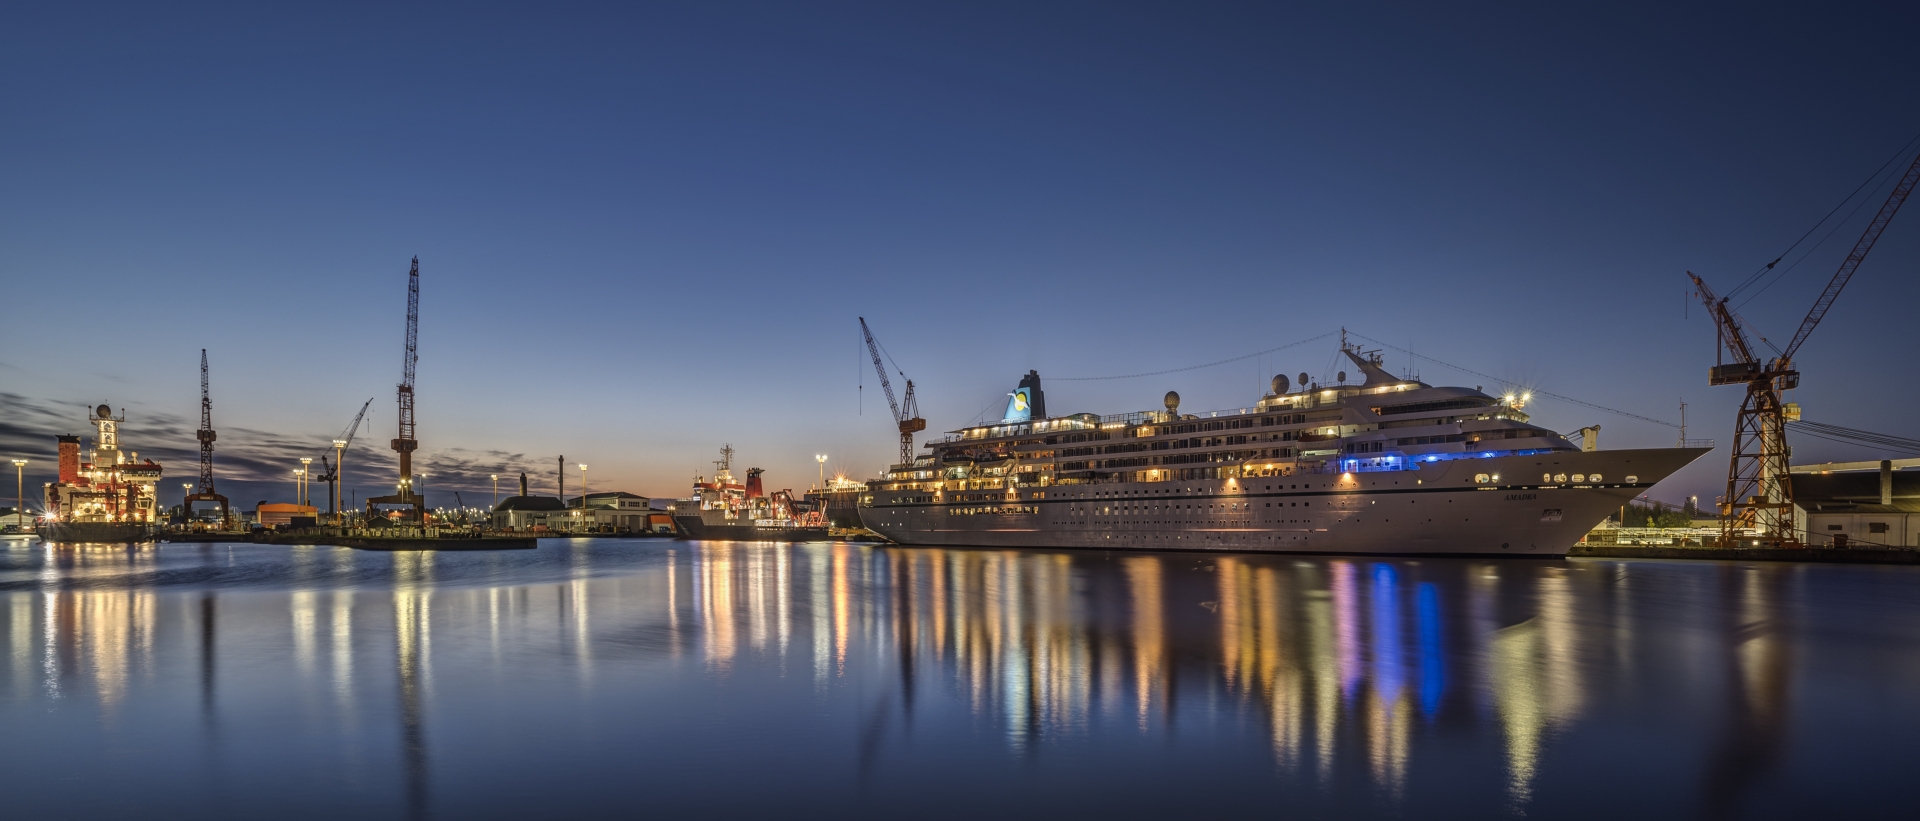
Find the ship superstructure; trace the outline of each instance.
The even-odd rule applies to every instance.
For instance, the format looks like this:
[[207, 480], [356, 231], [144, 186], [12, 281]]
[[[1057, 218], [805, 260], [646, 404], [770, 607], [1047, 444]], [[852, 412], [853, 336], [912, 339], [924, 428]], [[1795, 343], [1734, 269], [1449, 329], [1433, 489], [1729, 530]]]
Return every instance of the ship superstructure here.
[[141, 541], [151, 537], [157, 514], [155, 489], [162, 476], [162, 466], [150, 459], [141, 460], [136, 452], [121, 450], [117, 428], [125, 421], [123, 416], [116, 417], [109, 405], [102, 404], [93, 411], [89, 421], [97, 428], [93, 448], [83, 453], [79, 436], [59, 435], [59, 481], [46, 487], [47, 520], [41, 525], [40, 533], [51, 542], [110, 542]]
[[1435, 386], [1386, 372], [1379, 355], [1342, 343], [1341, 351], [1361, 376], [1351, 383], [1342, 371], [1333, 385], [1275, 376], [1270, 391], [1251, 407], [1201, 413], [1181, 413], [1178, 394], [1167, 393], [1163, 410], [1101, 416], [1086, 413], [1047, 418], [1039, 374], [1030, 372], [1010, 396], [1003, 420], [954, 432], [870, 485], [859, 511], [866, 527], [902, 544], [1368, 553], [1561, 554], [1612, 511], [1709, 449], [1597, 450], [1591, 433], [1577, 447], [1564, 436], [1529, 422], [1525, 394], [1495, 397], [1475, 388]]
[[716, 461], [713, 479], [695, 477], [693, 497], [675, 502], [672, 515], [680, 529], [693, 538], [753, 541], [801, 541], [826, 538], [828, 534], [824, 515], [814, 504], [794, 498], [790, 490], [782, 490], [769, 494], [764, 491], [761, 468], [749, 468], [746, 483], [740, 484], [731, 472], [733, 448], [728, 444], [721, 449], [722, 458]]

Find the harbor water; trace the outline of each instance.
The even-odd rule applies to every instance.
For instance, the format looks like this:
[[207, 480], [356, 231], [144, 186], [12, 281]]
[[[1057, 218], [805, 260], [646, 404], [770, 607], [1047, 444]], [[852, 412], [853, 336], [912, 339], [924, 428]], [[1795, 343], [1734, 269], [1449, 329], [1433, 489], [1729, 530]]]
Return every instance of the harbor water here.
[[0, 778], [9, 817], [525, 818], [614, 813], [648, 817], [1221, 818], [1773, 818], [1905, 816], [1920, 724], [1920, 568], [1723, 562], [1423, 559], [894, 548], [888, 546], [546, 539], [536, 551], [380, 554], [333, 547], [175, 544], [63, 548], [0, 541]]

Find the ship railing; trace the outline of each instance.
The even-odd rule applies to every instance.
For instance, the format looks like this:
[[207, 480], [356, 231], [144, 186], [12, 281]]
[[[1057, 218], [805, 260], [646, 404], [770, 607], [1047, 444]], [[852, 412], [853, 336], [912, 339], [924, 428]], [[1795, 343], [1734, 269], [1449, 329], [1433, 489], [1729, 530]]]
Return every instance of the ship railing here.
[[[1084, 427], [1074, 426], [1071, 430], [1117, 429], [1129, 426], [1165, 423], [1184, 420], [1190, 416], [1197, 420], [1264, 414], [1312, 408], [1321, 404], [1314, 396], [1304, 396], [1296, 404], [1284, 407], [1246, 407], [1178, 414], [1180, 419], [1170, 419], [1167, 411], [1141, 411], [1100, 416], [1097, 425]], [[948, 444], [965, 441], [1060, 432], [1053, 430], [1037, 430], [1026, 422], [1000, 425], [986, 425], [949, 433], [939, 438], [926, 440], [926, 445]]]

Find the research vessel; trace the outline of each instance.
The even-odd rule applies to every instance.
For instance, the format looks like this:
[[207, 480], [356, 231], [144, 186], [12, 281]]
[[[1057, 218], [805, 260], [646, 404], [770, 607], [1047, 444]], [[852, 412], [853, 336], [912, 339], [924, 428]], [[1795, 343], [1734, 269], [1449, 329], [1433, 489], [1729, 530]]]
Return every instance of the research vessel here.
[[1597, 426], [1586, 431], [1577, 447], [1568, 437], [1528, 422], [1526, 394], [1493, 396], [1478, 388], [1436, 386], [1390, 374], [1378, 354], [1343, 342], [1339, 350], [1359, 373], [1352, 383], [1343, 370], [1328, 384], [1276, 375], [1269, 392], [1251, 407], [1201, 413], [1182, 413], [1177, 393], [1166, 393], [1162, 410], [1102, 416], [1085, 413], [1049, 417], [1038, 372], [1029, 372], [1009, 398], [1002, 421], [953, 431], [869, 485], [858, 511], [866, 528], [902, 545], [1240, 551], [1358, 554], [1562, 555], [1605, 517], [1711, 448], [1597, 450]]
[[761, 468], [749, 468], [745, 484], [738, 483], [730, 470], [734, 450], [728, 445], [721, 449], [722, 458], [716, 461], [714, 478], [695, 477], [693, 497], [674, 502], [672, 513], [675, 524], [691, 539], [714, 540], [794, 542], [823, 540], [829, 537], [827, 521], [815, 504], [794, 498], [789, 490], [764, 493]]
[[162, 466], [149, 459], [142, 461], [136, 452], [124, 451], [119, 447], [118, 428], [125, 416], [116, 417], [109, 405], [101, 404], [94, 411], [89, 420], [97, 429], [93, 448], [83, 453], [79, 435], [58, 435], [59, 469], [58, 481], [45, 487], [47, 516], [37, 529], [44, 540], [57, 543], [124, 543], [152, 541], [156, 517], [155, 490], [162, 476]]

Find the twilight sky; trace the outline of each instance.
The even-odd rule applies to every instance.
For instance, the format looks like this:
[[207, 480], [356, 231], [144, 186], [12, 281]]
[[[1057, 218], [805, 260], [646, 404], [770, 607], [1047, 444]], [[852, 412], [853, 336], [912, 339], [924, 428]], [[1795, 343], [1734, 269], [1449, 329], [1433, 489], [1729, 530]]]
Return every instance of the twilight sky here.
[[[1329, 4], [804, 3], [160, 5], [13, 3], [0, 20], [0, 456], [30, 458], [29, 487], [51, 479], [55, 432], [89, 433], [83, 408], [106, 401], [127, 411], [126, 446], [169, 463], [163, 503], [194, 477], [198, 351], [210, 350], [222, 489], [238, 504], [290, 499], [287, 471], [323, 448], [374, 397], [348, 473], [359, 498], [390, 489], [408, 258], [422, 259], [418, 420], [430, 502], [488, 500], [488, 473], [525, 471], [550, 493], [556, 457], [590, 464], [591, 487], [677, 497], [728, 441], [776, 487], [807, 487], [824, 452], [831, 467], [864, 478], [892, 460], [896, 437], [857, 336], [862, 315], [915, 385], [933, 434], [993, 415], [1022, 373], [1040, 370], [1053, 414], [1150, 410], [1172, 388], [1192, 411], [1249, 405], [1272, 374], [1337, 371], [1332, 338], [1212, 368], [1134, 379], [1066, 381], [1206, 364], [1346, 329], [1501, 380], [1415, 360], [1428, 383], [1535, 388], [1671, 422], [1686, 400], [1690, 436], [1728, 441], [1739, 390], [1706, 387], [1713, 325], [1685, 294], [1688, 269], [1725, 291], [1784, 250], [1920, 131], [1912, 4], [1586, 7]], [[1910, 328], [1920, 287], [1920, 209], [1901, 213], [1800, 357], [1807, 419], [1920, 437]], [[1886, 193], [1882, 184], [1855, 217], [1740, 311], [1782, 345]], [[1674, 428], [1544, 399], [1534, 421], [1564, 431], [1601, 423], [1603, 448], [1672, 445]], [[1720, 492], [1725, 448], [1654, 491], [1662, 499]], [[1875, 452], [1800, 439], [1795, 461], [1879, 457]]]

